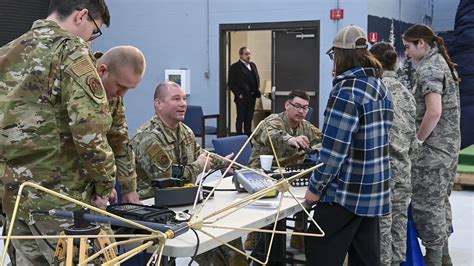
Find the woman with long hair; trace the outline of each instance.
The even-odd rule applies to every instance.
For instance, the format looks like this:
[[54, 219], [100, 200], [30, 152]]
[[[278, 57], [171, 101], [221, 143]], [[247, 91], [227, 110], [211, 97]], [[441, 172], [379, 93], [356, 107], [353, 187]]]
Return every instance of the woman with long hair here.
[[449, 199], [456, 172], [457, 161], [460, 145], [460, 108], [458, 78], [455, 68], [456, 64], [452, 62], [449, 56], [443, 39], [435, 35], [431, 28], [425, 25], [418, 24], [409, 28], [402, 36], [406, 54], [412, 58], [417, 64], [413, 93], [417, 104], [416, 111], [416, 137], [420, 147], [416, 150], [412, 160], [412, 181], [413, 191], [412, 200], [413, 214], [419, 235], [426, 249], [425, 261], [430, 265], [452, 265], [448, 250], [448, 238], [452, 231], [452, 217]]
[[[325, 164], [316, 170], [311, 177], [305, 197], [306, 201], [311, 204], [319, 202], [315, 208], [314, 218], [324, 231], [326, 236], [318, 238], [312, 237], [305, 238], [305, 250], [307, 265], [342, 265], [348, 252], [350, 265], [380, 265], [380, 246], [379, 217], [390, 213], [390, 172], [388, 135], [393, 115], [391, 96], [379, 78], [382, 72], [382, 66], [368, 50], [366, 33], [358, 26], [348, 26], [339, 31], [333, 42], [333, 46], [327, 53], [334, 60], [335, 76], [326, 109], [324, 122], [322, 146], [319, 161]], [[308, 230], [312, 232], [318, 232], [313, 223]]]

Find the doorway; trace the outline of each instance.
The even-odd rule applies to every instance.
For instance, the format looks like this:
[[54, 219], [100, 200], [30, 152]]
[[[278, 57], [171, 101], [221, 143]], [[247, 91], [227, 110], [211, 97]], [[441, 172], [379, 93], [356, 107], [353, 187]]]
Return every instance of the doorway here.
[[310, 121], [317, 126], [319, 122], [319, 53], [320, 41], [319, 34], [320, 30], [319, 21], [301, 21], [299, 22], [261, 23], [245, 24], [220, 24], [220, 102], [221, 126], [219, 130], [222, 135], [232, 135], [235, 131], [235, 121], [236, 115], [235, 110], [234, 97], [226, 85], [229, 66], [239, 60], [238, 49], [244, 46], [249, 47], [252, 53], [252, 61], [256, 63], [260, 76], [260, 89], [262, 96], [257, 102], [254, 117], [254, 125], [271, 113], [276, 113], [284, 110], [284, 104], [290, 91], [298, 89], [306, 91], [311, 97], [310, 106], [314, 109]]

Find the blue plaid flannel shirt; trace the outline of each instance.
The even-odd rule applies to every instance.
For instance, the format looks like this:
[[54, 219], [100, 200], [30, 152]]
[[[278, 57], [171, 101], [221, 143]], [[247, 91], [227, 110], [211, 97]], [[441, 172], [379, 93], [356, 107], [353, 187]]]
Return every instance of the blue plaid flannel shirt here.
[[314, 193], [320, 195], [320, 202], [334, 202], [346, 208], [357, 215], [373, 217], [389, 214], [391, 209], [389, 181], [391, 177], [391, 173], [389, 161], [389, 131], [391, 127], [393, 116], [393, 107], [390, 94], [376, 74], [375, 69], [358, 67], [347, 71], [336, 77], [333, 82], [333, 86], [324, 115], [322, 148], [320, 152], [320, 162], [325, 164], [315, 171], [310, 179], [309, 190]]

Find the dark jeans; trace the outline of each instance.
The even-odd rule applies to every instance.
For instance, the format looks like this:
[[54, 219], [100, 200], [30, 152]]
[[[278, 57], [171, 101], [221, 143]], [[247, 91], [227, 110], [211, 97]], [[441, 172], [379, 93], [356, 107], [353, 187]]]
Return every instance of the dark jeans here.
[[[307, 265], [335, 266], [343, 264], [347, 252], [349, 259], [349, 265], [367, 265], [369, 266], [380, 265], [380, 241], [379, 218], [367, 217], [359, 216], [354, 214], [338, 204], [318, 203], [315, 209], [314, 219], [319, 225], [325, 233], [325, 237], [305, 237], [305, 252]], [[320, 233], [315, 226], [311, 223], [308, 232], [315, 233]]]
[[[235, 124], [237, 134], [240, 135], [244, 133], [249, 136], [252, 132], [252, 123], [254, 111], [255, 110], [256, 98], [250, 97], [245, 97], [241, 99], [236, 96], [235, 100], [237, 112], [236, 125]], [[243, 126], [243, 132], [242, 129], [242, 124]]]

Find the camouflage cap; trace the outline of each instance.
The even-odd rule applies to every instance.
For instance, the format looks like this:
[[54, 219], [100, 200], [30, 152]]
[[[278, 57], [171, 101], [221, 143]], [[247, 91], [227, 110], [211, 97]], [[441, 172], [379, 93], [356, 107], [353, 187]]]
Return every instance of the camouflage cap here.
[[[368, 49], [367, 40], [367, 36], [364, 30], [360, 27], [353, 25], [345, 27], [339, 31], [333, 41], [333, 46], [326, 52], [329, 53], [333, 48], [350, 49]], [[361, 39], [365, 40], [365, 43], [363, 45], [356, 43]]]

